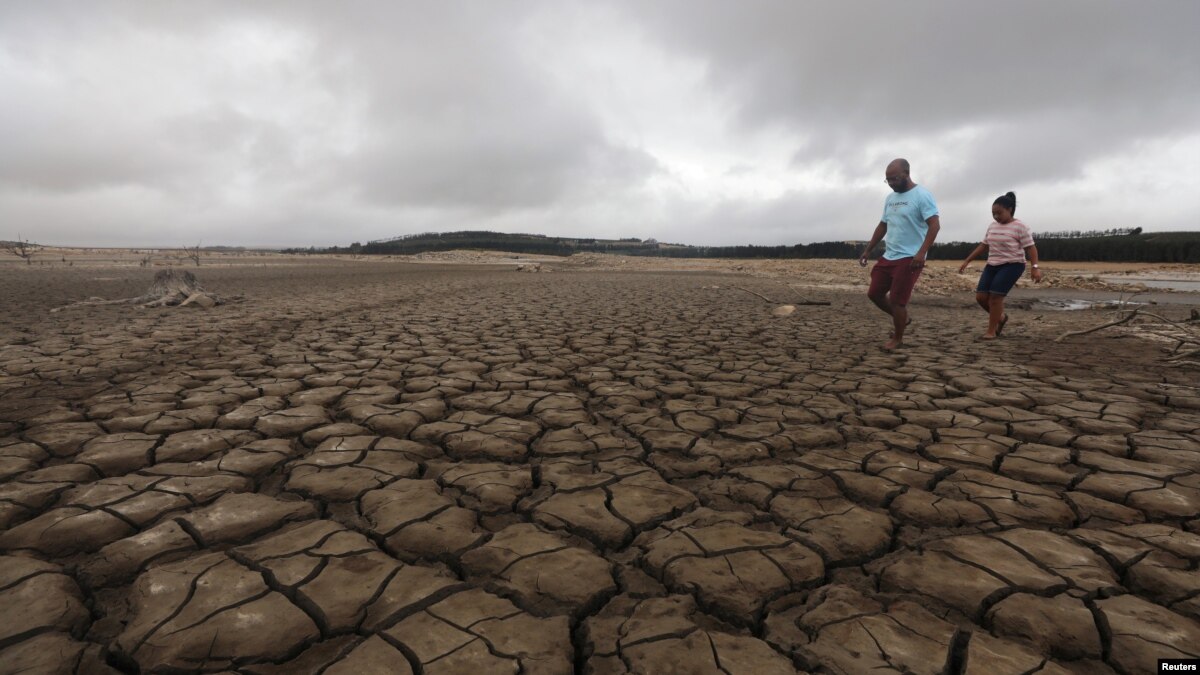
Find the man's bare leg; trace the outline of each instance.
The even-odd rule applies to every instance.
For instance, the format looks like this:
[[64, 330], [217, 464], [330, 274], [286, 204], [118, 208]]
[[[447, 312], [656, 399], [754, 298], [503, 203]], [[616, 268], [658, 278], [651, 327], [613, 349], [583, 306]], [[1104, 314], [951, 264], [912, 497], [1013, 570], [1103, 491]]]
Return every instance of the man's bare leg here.
[[878, 296], [869, 296], [869, 298], [879, 309], [892, 316], [893, 312], [890, 302], [886, 293]]
[[899, 305], [889, 304], [888, 310], [892, 317], [894, 326], [892, 338], [885, 344], [884, 349], [889, 350], [893, 350], [901, 346], [905, 329], [908, 321], [908, 314], [906, 305]]

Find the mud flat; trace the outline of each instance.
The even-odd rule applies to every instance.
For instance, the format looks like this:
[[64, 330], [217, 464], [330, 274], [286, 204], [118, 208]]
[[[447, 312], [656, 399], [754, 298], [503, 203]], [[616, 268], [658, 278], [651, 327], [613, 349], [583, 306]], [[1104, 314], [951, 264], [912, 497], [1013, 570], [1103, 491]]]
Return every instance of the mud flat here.
[[774, 319], [768, 304], [734, 286], [787, 300], [779, 280], [713, 269], [680, 272], [588, 270], [519, 275], [504, 266], [407, 265], [396, 261], [231, 262], [197, 271], [206, 289], [246, 300], [207, 309], [140, 309], [108, 305], [48, 310], [90, 296], [117, 298], [142, 293], [154, 271], [130, 266], [0, 267], [0, 635], [0, 670], [14, 672], [462, 673], [1134, 673], [1153, 672], [1158, 658], [1200, 656], [1200, 397], [1194, 373], [1162, 366], [1160, 346], [1127, 333], [1103, 332], [1061, 343], [1054, 336], [1097, 323], [1097, 313], [1014, 310], [1003, 340], [975, 343], [983, 317], [966, 295], [918, 296], [908, 348], [883, 354], [887, 325], [860, 292], [784, 279], [811, 299], [830, 301]]

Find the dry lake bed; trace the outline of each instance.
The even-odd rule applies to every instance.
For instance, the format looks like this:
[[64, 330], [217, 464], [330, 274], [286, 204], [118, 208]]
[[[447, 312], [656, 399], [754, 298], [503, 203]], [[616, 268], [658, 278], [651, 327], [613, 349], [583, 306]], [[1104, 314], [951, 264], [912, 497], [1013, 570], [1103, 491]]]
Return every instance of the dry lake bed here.
[[[1003, 339], [977, 343], [985, 319], [966, 292], [917, 295], [908, 347], [892, 354], [879, 351], [889, 326], [859, 290], [706, 270], [554, 268], [549, 273], [516, 274], [511, 266], [252, 258], [191, 268], [210, 291], [235, 301], [209, 309], [87, 305], [49, 311], [83, 299], [137, 297], [154, 273], [134, 265], [56, 265], [0, 266], [0, 672], [75, 673], [745, 673], [1147, 673], [1163, 658], [1200, 657], [1200, 370], [1164, 364], [1165, 344], [1119, 328], [1054, 342], [1061, 333], [1102, 324], [1109, 314], [1015, 308]], [[749, 291], [791, 303], [798, 294], [830, 305], [802, 305], [785, 318]], [[1182, 319], [1196, 302], [1179, 298], [1155, 310]]]

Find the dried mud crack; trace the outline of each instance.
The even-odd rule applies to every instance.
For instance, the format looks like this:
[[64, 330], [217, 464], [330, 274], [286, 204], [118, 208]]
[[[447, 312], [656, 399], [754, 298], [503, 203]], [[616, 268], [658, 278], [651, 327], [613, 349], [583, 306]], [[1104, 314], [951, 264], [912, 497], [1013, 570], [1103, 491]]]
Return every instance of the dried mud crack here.
[[[1143, 673], [1163, 658], [1200, 658], [1200, 392], [1186, 374], [1163, 367], [1153, 346], [1119, 334], [1066, 345], [1051, 338], [1093, 320], [1014, 310], [1008, 338], [985, 345], [972, 341], [982, 317], [954, 303], [916, 300], [911, 345], [893, 354], [878, 351], [887, 327], [863, 296], [826, 289], [805, 292], [821, 302], [780, 318], [721, 275], [632, 272], [515, 275], [509, 270], [427, 265], [339, 263], [204, 270], [207, 286], [253, 300], [205, 309], [140, 309], [96, 303], [53, 314], [88, 272], [62, 270], [37, 276], [0, 269], [6, 307], [20, 307], [0, 333], [0, 672], [475, 673]], [[742, 277], [736, 285], [770, 295], [772, 285]], [[135, 284], [132, 272], [122, 272], [110, 295]]]

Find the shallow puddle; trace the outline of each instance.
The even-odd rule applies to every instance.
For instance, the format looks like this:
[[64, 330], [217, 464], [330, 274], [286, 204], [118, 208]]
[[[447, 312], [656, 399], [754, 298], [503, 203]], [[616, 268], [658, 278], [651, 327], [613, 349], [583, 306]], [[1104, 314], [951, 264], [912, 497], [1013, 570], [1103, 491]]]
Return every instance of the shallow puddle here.
[[1113, 310], [1123, 308], [1130, 308], [1152, 304], [1141, 302], [1124, 302], [1105, 300], [1098, 301], [1077, 299], [1046, 299], [1033, 302], [1032, 307], [1038, 309], [1060, 310], [1064, 311], [1087, 310], [1097, 309], [1102, 310]]
[[1168, 276], [1147, 275], [1143, 276], [1100, 276], [1103, 281], [1116, 284], [1141, 284], [1147, 287], [1159, 289], [1165, 289], [1188, 292], [1200, 292], [1200, 275], [1194, 274], [1176, 274]]

